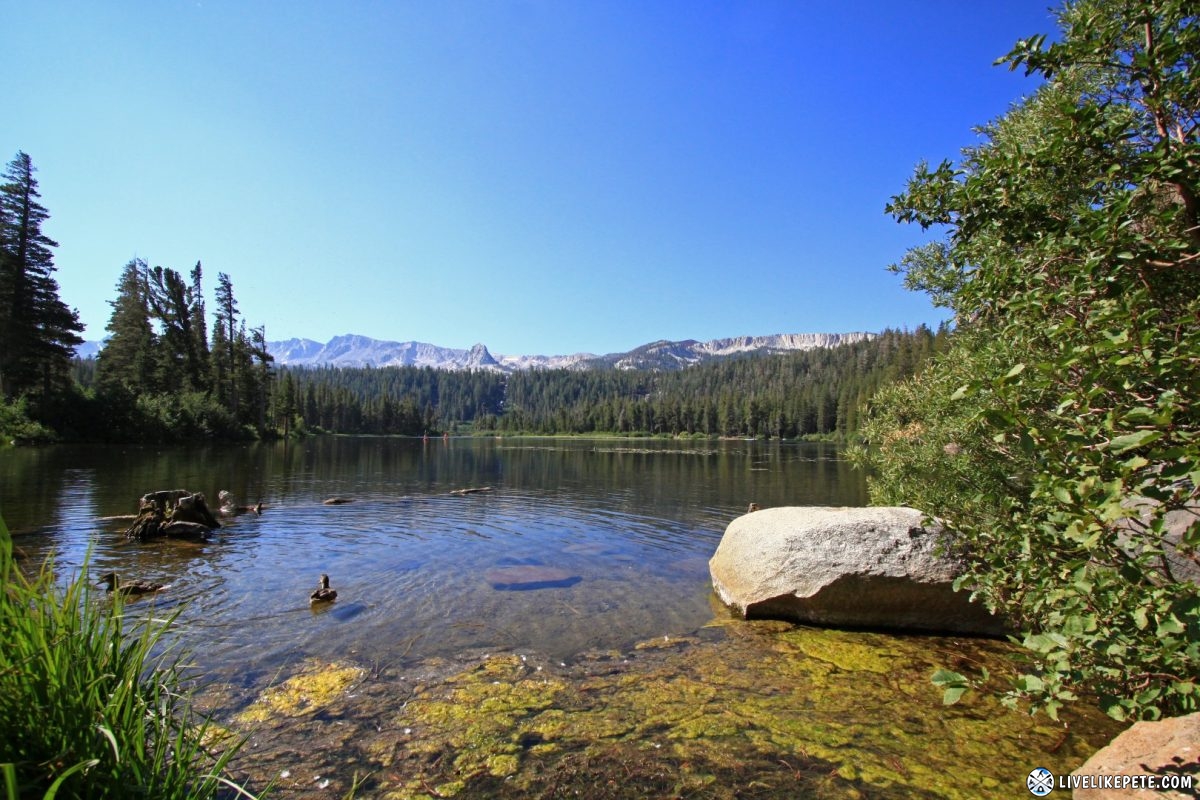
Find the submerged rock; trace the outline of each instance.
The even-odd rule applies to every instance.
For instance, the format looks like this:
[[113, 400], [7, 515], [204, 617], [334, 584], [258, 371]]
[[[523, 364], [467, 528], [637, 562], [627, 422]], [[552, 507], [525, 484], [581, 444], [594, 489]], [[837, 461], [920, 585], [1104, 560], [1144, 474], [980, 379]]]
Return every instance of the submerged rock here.
[[336, 662], [326, 663], [310, 662], [304, 670], [278, 685], [265, 690], [253, 703], [236, 717], [237, 722], [244, 725], [278, 721], [284, 718], [291, 718], [314, 714], [331, 704], [336, 699], [347, 692], [352, 685], [363, 677], [365, 671], [361, 667]]
[[497, 590], [513, 591], [532, 590], [548, 588], [563, 588], [575, 585], [581, 580], [581, 576], [560, 568], [533, 564], [496, 567], [486, 571], [484, 577]]
[[[570, 666], [533, 654], [493, 653], [441, 665], [413, 663], [369, 677], [336, 680], [323, 692], [287, 681], [264, 715], [239, 719], [241, 726], [268, 725], [238, 758], [252, 774], [274, 778], [284, 769], [334, 778], [328, 798], [344, 797], [355, 778], [362, 778], [359, 794], [394, 800], [581, 797], [615, 800], [658, 797], [972, 800], [1026, 795], [1026, 777], [1034, 764], [1066, 775], [1120, 729], [1119, 724], [1090, 707], [1064, 709], [1062, 723], [1003, 708], [995, 695], [1013, 673], [1009, 659], [1015, 648], [1002, 642], [804, 628], [777, 621], [737, 623], [727, 619], [718, 627], [625, 651], [581, 653]], [[984, 689], [947, 708], [929, 678], [937, 668], [973, 669], [985, 665], [993, 676]], [[313, 797], [310, 777], [292, 797]]]
[[714, 588], [725, 603], [735, 607], [744, 617], [779, 618], [836, 627], [876, 628], [999, 635], [1005, 631], [1002, 622], [980, 605], [970, 602], [968, 593], [953, 591], [952, 582], [962, 569], [958, 560], [943, 553], [944, 536], [939, 526], [924, 527], [920, 510], [894, 507], [848, 508], [810, 507], [782, 507], [762, 510], [737, 518], [729, 525], [709, 565]]

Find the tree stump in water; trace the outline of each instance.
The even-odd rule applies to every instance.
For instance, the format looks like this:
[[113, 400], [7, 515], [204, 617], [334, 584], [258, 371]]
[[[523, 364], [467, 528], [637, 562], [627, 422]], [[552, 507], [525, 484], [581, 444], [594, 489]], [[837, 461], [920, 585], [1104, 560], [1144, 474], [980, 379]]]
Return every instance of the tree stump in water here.
[[220, 524], [208, 508], [203, 494], [190, 492], [186, 490], [167, 490], [148, 493], [140, 499], [138, 515], [132, 524], [125, 532], [125, 538], [144, 539], [183, 534], [189, 538], [195, 538], [197, 526], [202, 526], [206, 529], [220, 528]]

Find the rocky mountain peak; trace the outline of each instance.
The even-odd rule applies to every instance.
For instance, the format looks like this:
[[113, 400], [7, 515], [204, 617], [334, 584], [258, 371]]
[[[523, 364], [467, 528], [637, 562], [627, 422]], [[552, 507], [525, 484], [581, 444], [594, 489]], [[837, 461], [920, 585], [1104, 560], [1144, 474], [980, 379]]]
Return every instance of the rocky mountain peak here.
[[468, 368], [501, 368], [500, 364], [492, 355], [484, 344], [477, 343], [471, 347], [466, 356], [466, 364]]

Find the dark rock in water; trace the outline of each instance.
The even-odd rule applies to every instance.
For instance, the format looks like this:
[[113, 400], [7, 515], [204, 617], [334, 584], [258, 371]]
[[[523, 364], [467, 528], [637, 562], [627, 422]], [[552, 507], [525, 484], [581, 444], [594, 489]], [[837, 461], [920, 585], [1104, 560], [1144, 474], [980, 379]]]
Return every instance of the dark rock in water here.
[[364, 603], [359, 601], [355, 601], [347, 604], [337, 604], [329, 613], [335, 618], [344, 621], [351, 619], [366, 611], [369, 607]]
[[588, 556], [594, 556], [611, 555], [619, 552], [609, 544], [594, 542], [582, 542], [568, 545], [563, 548], [563, 552], [575, 555]]
[[522, 557], [506, 556], [497, 560], [496, 564], [501, 567], [510, 566], [515, 566], [534, 565], [539, 566], [544, 565], [544, 561], [536, 557]]
[[572, 586], [581, 581], [581, 576], [559, 568], [529, 564], [523, 565], [497, 567], [486, 571], [484, 576], [494, 589], [505, 591], [520, 591], [550, 588], [564, 588]]
[[166, 524], [160, 528], [160, 533], [171, 538], [198, 539], [208, 538], [210, 534], [210, 528], [200, 523], [183, 521], [177, 521]]

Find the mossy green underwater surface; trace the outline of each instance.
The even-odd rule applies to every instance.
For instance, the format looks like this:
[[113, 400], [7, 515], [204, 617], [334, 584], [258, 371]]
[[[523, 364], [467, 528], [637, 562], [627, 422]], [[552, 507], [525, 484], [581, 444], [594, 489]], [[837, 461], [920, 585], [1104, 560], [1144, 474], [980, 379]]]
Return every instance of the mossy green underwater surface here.
[[[652, 639], [628, 653], [592, 653], [567, 666], [516, 653], [480, 655], [467, 664], [424, 664], [400, 673], [384, 667], [333, 697], [307, 702], [302, 717], [242, 715], [242, 721], [261, 720], [241, 763], [259, 781], [278, 778], [275, 796], [336, 797], [347, 791], [355, 773], [362, 782], [356, 796], [387, 798], [489, 797], [912, 798], [1022, 797], [1028, 772], [1040, 766], [1057, 773], [1074, 769], [1122, 728], [1083, 702], [1060, 722], [1008, 710], [987, 694], [975, 693], [958, 705], [945, 707], [929, 676], [940, 667], [1008, 675], [1012, 647], [995, 641], [812, 629], [774, 622], [723, 621], [691, 637]], [[310, 665], [305, 673], [322, 686], [321, 669]], [[346, 675], [344, 662], [328, 667]]]

